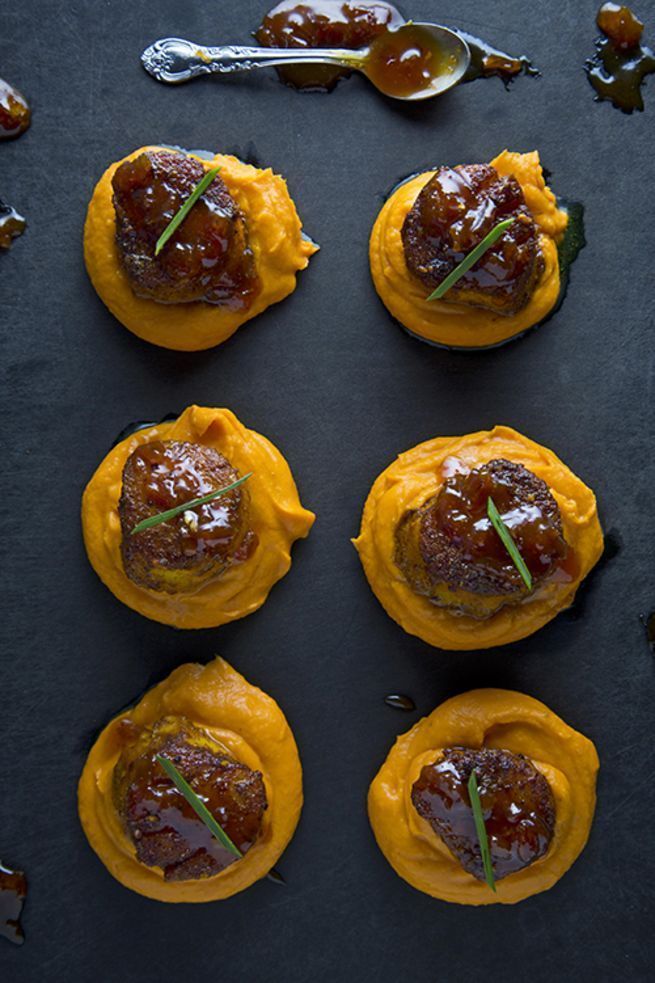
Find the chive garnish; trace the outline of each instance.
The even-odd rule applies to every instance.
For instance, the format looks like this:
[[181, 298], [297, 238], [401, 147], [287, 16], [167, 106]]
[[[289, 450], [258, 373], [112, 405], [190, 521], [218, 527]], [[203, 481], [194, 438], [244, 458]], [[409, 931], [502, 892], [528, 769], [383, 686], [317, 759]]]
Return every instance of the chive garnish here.
[[178, 790], [221, 845], [231, 853], [238, 858], [243, 858], [242, 854], [222, 828], [175, 766], [172, 761], [157, 754], [156, 759]]
[[514, 218], [502, 221], [495, 226], [484, 238], [451, 272], [442, 282], [426, 299], [429, 301], [441, 299], [499, 238], [515, 222]]
[[472, 769], [468, 783], [468, 791], [478, 840], [480, 848], [486, 882], [491, 889], [496, 892], [495, 880], [491, 858], [487, 833], [478, 788], [476, 770]]
[[[180, 773], [172, 761], [160, 755], [155, 755], [156, 759], [178, 790], [215, 837], [226, 849], [239, 859], [243, 858], [243, 854], [232, 841]], [[277, 869], [272, 868], [266, 876], [270, 880], [276, 884], [286, 886], [286, 882]]]
[[131, 530], [130, 535], [134, 535], [154, 526], [171, 519], [182, 513], [203, 505], [224, 494], [238, 487], [252, 476], [253, 472], [249, 472], [234, 482], [224, 487], [160, 513], [149, 517], [141, 521]]
[[532, 576], [515, 543], [508, 528], [504, 522], [492, 498], [489, 496], [487, 504], [487, 514], [494, 528], [497, 532], [528, 590], [532, 590], [533, 583]]
[[179, 226], [184, 220], [191, 209], [196, 202], [212, 182], [222, 168], [218, 167], [208, 171], [193, 189], [188, 197], [173, 217], [157, 241], [155, 248], [155, 256], [158, 256], [163, 247]]

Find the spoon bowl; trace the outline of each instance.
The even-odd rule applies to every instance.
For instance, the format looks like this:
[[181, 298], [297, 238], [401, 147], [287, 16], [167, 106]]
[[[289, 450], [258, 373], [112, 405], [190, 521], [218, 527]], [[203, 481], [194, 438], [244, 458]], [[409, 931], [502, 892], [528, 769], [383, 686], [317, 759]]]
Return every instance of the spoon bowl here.
[[[417, 101], [440, 95], [461, 81], [470, 64], [471, 56], [467, 42], [455, 31], [436, 24], [410, 22], [379, 37], [368, 47], [359, 49], [296, 48], [273, 48], [231, 45], [208, 47], [180, 38], [165, 38], [157, 41], [144, 50], [140, 58], [144, 69], [159, 81], [170, 84], [179, 84], [205, 74], [225, 74], [271, 66], [286, 66], [300, 64], [327, 64], [362, 72], [384, 95], [406, 101]], [[391, 85], [386, 71], [395, 73], [402, 84]], [[417, 79], [417, 86], [411, 84], [413, 78]]]
[[[405, 101], [420, 101], [442, 94], [460, 82], [470, 66], [471, 54], [467, 43], [457, 32], [441, 25], [425, 22], [410, 22], [379, 37], [367, 48], [357, 52], [362, 61], [358, 68], [380, 92], [389, 97]], [[402, 87], [394, 81], [394, 74], [406, 84]], [[392, 68], [393, 72], [387, 76], [387, 71]]]

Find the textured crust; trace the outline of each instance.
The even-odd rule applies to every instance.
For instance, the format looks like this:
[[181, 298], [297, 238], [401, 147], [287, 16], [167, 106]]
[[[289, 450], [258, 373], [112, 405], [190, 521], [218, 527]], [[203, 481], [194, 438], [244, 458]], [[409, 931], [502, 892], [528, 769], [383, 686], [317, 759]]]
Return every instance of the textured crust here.
[[405, 259], [409, 272], [423, 283], [429, 295], [455, 268], [502, 220], [516, 219], [501, 237], [448, 292], [448, 301], [480, 307], [505, 316], [515, 314], [526, 306], [545, 266], [539, 248], [539, 235], [518, 181], [512, 176], [500, 175], [488, 163], [439, 168], [417, 197], [403, 224], [402, 237]]
[[[118, 599], [146, 617], [180, 628], [203, 628], [214, 627], [248, 615], [263, 604], [272, 586], [287, 573], [291, 565], [290, 549], [294, 541], [309, 534], [315, 515], [302, 507], [291, 472], [281, 452], [263, 436], [245, 427], [230, 410], [191, 406], [176, 420], [140, 430], [120, 442], [103, 460], [85, 490], [82, 503], [82, 524], [87, 555], [96, 572]], [[223, 454], [241, 474], [254, 472], [248, 482], [250, 499], [249, 526], [258, 539], [258, 546], [249, 558], [227, 569], [221, 577], [208, 583], [192, 594], [171, 595], [141, 587], [131, 582], [125, 574], [121, 556], [121, 530], [118, 506], [121, 490], [121, 477], [125, 461], [136, 448], [151, 441], [168, 439], [204, 444]]]
[[108, 167], [96, 186], [88, 209], [84, 232], [84, 254], [87, 271], [99, 296], [112, 313], [128, 330], [148, 342], [175, 350], [192, 351], [210, 348], [225, 341], [242, 325], [295, 290], [297, 272], [305, 268], [318, 247], [301, 235], [302, 226], [284, 179], [268, 169], [264, 170], [243, 163], [233, 156], [218, 154], [209, 160], [193, 157], [207, 170], [220, 166], [221, 178], [247, 219], [250, 242], [262, 288], [248, 310], [235, 311], [199, 302], [183, 305], [163, 305], [149, 299], [136, 297], [119, 262], [115, 237], [116, 228], [111, 185], [114, 172], [126, 160], [131, 160], [145, 152], [167, 148], [148, 146], [139, 149]]
[[[570, 605], [580, 584], [601, 556], [604, 547], [594, 493], [561, 462], [553, 452], [508, 427], [498, 426], [493, 429], [457, 437], [435, 438], [402, 453], [374, 482], [364, 508], [359, 536], [354, 541], [370, 586], [389, 615], [406, 631], [439, 648], [450, 650], [472, 650], [507, 644], [532, 634]], [[520, 463], [545, 481], [559, 508], [564, 537], [575, 553], [578, 566], [577, 574], [569, 583], [551, 582], [542, 586], [522, 604], [505, 607], [483, 622], [465, 615], [456, 616], [413, 591], [397, 567], [395, 531], [402, 517], [409, 511], [417, 509], [438, 493], [443, 483], [443, 465], [447, 458], [456, 458], [472, 469], [498, 457]]]
[[[171, 761], [205, 803], [237, 848], [245, 854], [257, 838], [267, 804], [262, 774], [236, 760], [186, 720], [164, 719], [139, 734], [134, 743], [124, 749], [114, 771], [113, 796], [117, 811], [135, 847], [139, 863], [162, 868], [166, 880], [191, 880], [214, 875], [237, 860], [234, 854], [222, 847], [174, 786], [159, 764], [153, 761], [155, 755], [161, 755]], [[188, 829], [193, 843], [184, 835]]]
[[[249, 497], [247, 489], [242, 485], [220, 497], [220, 507], [225, 510], [225, 521], [231, 535], [210, 547], [190, 550], [183, 514], [171, 521], [161, 523], [132, 536], [131, 531], [140, 522], [163, 510], [148, 502], [148, 478], [150, 471], [139, 467], [138, 453], [133, 452], [124, 464], [118, 509], [122, 531], [121, 550], [124, 570], [131, 581], [142, 587], [174, 593], [197, 590], [205, 583], [219, 575], [228, 565], [232, 556], [242, 543], [247, 531]], [[208, 491], [225, 487], [235, 482], [240, 476], [228, 461], [212, 447], [186, 442], [168, 441], [161, 444], [176, 462], [178, 473], [183, 474], [186, 467], [206, 482]]]
[[518, 314], [507, 316], [442, 300], [427, 301], [425, 287], [410, 274], [405, 261], [401, 233], [403, 224], [419, 193], [433, 176], [435, 171], [424, 172], [399, 186], [386, 201], [374, 224], [369, 245], [370, 268], [375, 288], [391, 315], [413, 334], [433, 343], [462, 348], [482, 348], [499, 344], [518, 336], [546, 318], [557, 302], [560, 291], [560, 276], [557, 244], [563, 235], [568, 221], [566, 213], [557, 207], [555, 196], [546, 185], [537, 152], [522, 154], [504, 151], [490, 163], [500, 174], [513, 175], [521, 186], [529, 210], [539, 228], [539, 249], [544, 261], [544, 270], [527, 305]]
[[[490, 852], [496, 881], [528, 866], [546, 853], [552, 839], [556, 819], [555, 802], [546, 778], [524, 755], [493, 748], [445, 748], [437, 763], [424, 765], [411, 790], [411, 800], [419, 815], [428, 821], [466, 871], [481, 881], [486, 879], [478, 837], [471, 821], [469, 836], [454, 828], [451, 822], [433, 815], [430, 798], [441, 788], [450, 793], [442, 784], [434, 766], [446, 761], [449, 775], [455, 774], [465, 789], [472, 771], [476, 771], [478, 789], [483, 803], [489, 809], [499, 802], [504, 819], [500, 832], [505, 845], [509, 842], [514, 843], [515, 853], [509, 864], [505, 849], [496, 847], [497, 822], [493, 834], [487, 819]], [[541, 834], [539, 849], [532, 850], [530, 840], [524, 836], [514, 816], [507, 810], [508, 806], [520, 810], [522, 816], [528, 813], [532, 821], [538, 820]]]
[[194, 881], [166, 881], [161, 870], [139, 863], [134, 846], [125, 831], [113, 800], [113, 775], [122, 747], [120, 734], [124, 713], [113, 719], [103, 730], [90, 751], [79, 782], [78, 801], [80, 821], [91, 846], [112, 875], [127, 888], [159, 901], [196, 903], [223, 899], [243, 890], [267, 874], [276, 864], [294, 833], [302, 806], [302, 772], [295, 740], [282, 711], [273, 699], [247, 681], [222, 659], [218, 658], [206, 666], [187, 664], [176, 669], [168, 678], [148, 692], [128, 714], [138, 727], [149, 727], [164, 716], [187, 719], [228, 750], [232, 756], [263, 776], [268, 807], [263, 817], [260, 836], [242, 859], [213, 876]]
[[[414, 590], [427, 596], [441, 598], [440, 587], [482, 596], [498, 596], [499, 603], [519, 600], [525, 596], [526, 588], [514, 565], [509, 563], [501, 569], [472, 561], [463, 543], [458, 545], [450, 540], [433, 520], [432, 508], [438, 496], [432, 498], [421, 508], [404, 516], [398, 528], [396, 561]], [[491, 475], [497, 481], [511, 486], [515, 503], [527, 503], [536, 506], [561, 537], [562, 525], [557, 504], [544, 481], [518, 463], [505, 460], [493, 460], [478, 470]], [[535, 585], [548, 576], [549, 568], [541, 578], [534, 578]], [[455, 606], [459, 610], [462, 606], [460, 598]], [[418, 557], [413, 541], [417, 539]]]
[[155, 255], [156, 244], [169, 222], [187, 200], [205, 174], [205, 170], [198, 160], [181, 152], [167, 151], [151, 151], [134, 160], [124, 162], [113, 175], [112, 184], [116, 223], [116, 238], [118, 257], [136, 295], [162, 303], [185, 303], [203, 301], [240, 309], [249, 307], [258, 286], [253, 253], [249, 246], [246, 220], [218, 173], [159, 255]]
[[[577, 859], [588, 839], [596, 803], [595, 787], [599, 761], [594, 745], [540, 702], [521, 693], [496, 689], [481, 689], [462, 694], [443, 703], [396, 741], [370, 787], [368, 799], [369, 818], [379, 847], [395, 871], [416, 889], [445, 901], [468, 905], [513, 904], [552, 887]], [[501, 748], [527, 757], [547, 781], [555, 799], [556, 815], [555, 831], [548, 853], [531, 865], [499, 881], [495, 895], [487, 886], [467, 873], [426, 820], [418, 815], [411, 801], [411, 788], [425, 765], [435, 761], [444, 749], [455, 746], [474, 748]]]

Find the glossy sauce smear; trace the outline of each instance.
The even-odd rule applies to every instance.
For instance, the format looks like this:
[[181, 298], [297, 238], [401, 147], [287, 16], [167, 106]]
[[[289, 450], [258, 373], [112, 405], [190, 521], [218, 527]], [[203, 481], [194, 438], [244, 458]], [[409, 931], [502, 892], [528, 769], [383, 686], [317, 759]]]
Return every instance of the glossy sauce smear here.
[[[254, 37], [265, 47], [300, 48], [373, 48], [366, 72], [379, 88], [388, 94], [402, 97], [430, 86], [434, 80], [453, 69], [447, 58], [421, 30], [420, 25], [414, 27], [414, 36], [403, 31], [399, 38], [393, 34], [407, 23], [403, 15], [391, 4], [366, 0], [358, 3], [335, 0], [309, 0], [299, 3], [295, 0], [284, 0], [266, 14]], [[527, 58], [508, 54], [463, 31], [459, 32], [471, 49], [471, 64], [463, 81], [497, 76], [507, 83], [520, 74], [538, 74]], [[351, 74], [348, 70], [324, 65], [303, 65], [277, 69], [279, 76], [286, 83], [302, 89], [330, 91], [339, 80]]]
[[596, 41], [596, 51], [594, 57], [586, 62], [585, 68], [589, 81], [596, 93], [596, 101], [609, 100], [615, 107], [628, 114], [636, 110], [643, 111], [644, 106], [641, 88], [646, 76], [655, 72], [655, 52], [640, 43], [644, 25], [628, 7], [614, 3], [604, 3], [597, 14], [597, 25], [604, 35]]

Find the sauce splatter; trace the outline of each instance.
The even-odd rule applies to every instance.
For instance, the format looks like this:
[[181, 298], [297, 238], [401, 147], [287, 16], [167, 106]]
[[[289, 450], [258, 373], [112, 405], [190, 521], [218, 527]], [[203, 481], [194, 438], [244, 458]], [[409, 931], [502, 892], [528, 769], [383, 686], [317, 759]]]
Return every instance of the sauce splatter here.
[[0, 78], [0, 140], [17, 138], [28, 129], [31, 121], [31, 110], [26, 99], [19, 90]]
[[387, 706], [404, 711], [409, 712], [416, 710], [416, 705], [412, 698], [408, 696], [396, 693], [385, 696], [384, 701]]
[[6, 250], [10, 248], [15, 238], [23, 234], [27, 224], [25, 219], [11, 206], [0, 199], [0, 249]]
[[17, 945], [22, 945], [24, 941], [24, 934], [20, 922], [20, 917], [27, 892], [27, 881], [24, 873], [19, 870], [13, 870], [0, 863], [0, 935]]
[[596, 42], [596, 53], [585, 64], [586, 74], [596, 94], [596, 101], [610, 101], [612, 105], [627, 114], [644, 109], [641, 87], [647, 75], [655, 72], [655, 53], [641, 43], [643, 24], [628, 7], [614, 3], [604, 3], [597, 14], [597, 24], [603, 35]]

